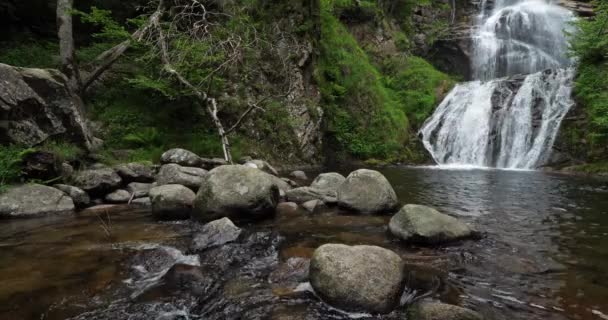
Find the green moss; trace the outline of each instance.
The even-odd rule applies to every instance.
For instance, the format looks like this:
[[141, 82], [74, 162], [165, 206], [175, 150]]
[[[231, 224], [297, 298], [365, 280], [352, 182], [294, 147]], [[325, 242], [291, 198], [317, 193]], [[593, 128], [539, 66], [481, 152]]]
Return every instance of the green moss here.
[[567, 168], [568, 171], [572, 172], [576, 172], [588, 174], [607, 174], [608, 172], [608, 161], [604, 161], [600, 162], [596, 162]]
[[56, 155], [60, 161], [66, 161], [70, 162], [78, 159], [85, 154], [84, 150], [75, 145], [71, 143], [60, 141], [46, 141], [42, 146], [35, 148], [39, 150], [50, 152]]
[[327, 129], [331, 139], [335, 141], [340, 149], [357, 158], [386, 158], [398, 154], [402, 145], [408, 141], [408, 120], [399, 105], [394, 92], [385, 86], [382, 74], [371, 62], [369, 57], [345, 27], [332, 13], [332, 1], [322, 1], [321, 22], [322, 22], [320, 43], [321, 55], [316, 72], [316, 76], [322, 95], [327, 122]]
[[0, 193], [4, 192], [8, 186], [10, 184], [18, 182], [21, 174], [21, 163], [24, 153], [29, 150], [18, 146], [6, 146], [0, 145]]
[[59, 65], [58, 58], [59, 47], [57, 41], [52, 41], [28, 38], [17, 41], [0, 42], [0, 63], [8, 64], [19, 67], [44, 68], [55, 68]]

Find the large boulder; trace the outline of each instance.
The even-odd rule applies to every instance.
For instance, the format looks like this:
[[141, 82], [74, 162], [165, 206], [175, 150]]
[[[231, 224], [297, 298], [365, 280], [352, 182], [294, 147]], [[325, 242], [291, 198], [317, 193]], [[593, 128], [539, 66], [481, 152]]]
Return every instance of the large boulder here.
[[242, 231], [241, 229], [234, 225], [234, 223], [228, 218], [222, 218], [205, 224], [199, 232], [195, 235], [191, 246], [193, 251], [200, 251], [208, 248], [225, 244], [237, 240]]
[[88, 149], [94, 149], [95, 141], [87, 125], [82, 101], [76, 95], [72, 95], [67, 88], [67, 80], [63, 74], [55, 70], [19, 68], [0, 63], [0, 144], [14, 144], [30, 146], [38, 145], [51, 137], [57, 138], [74, 143]]
[[483, 317], [477, 312], [457, 306], [436, 302], [419, 302], [408, 308], [408, 319], [423, 320], [483, 320]]
[[137, 163], [130, 163], [118, 165], [115, 169], [118, 175], [122, 178], [125, 183], [137, 182], [142, 183], [149, 183], [154, 181], [154, 170], [152, 166], [148, 164], [135, 162]]
[[397, 304], [403, 288], [405, 275], [402, 260], [396, 253], [380, 247], [372, 246], [350, 246], [339, 244], [325, 244], [314, 251], [310, 266], [310, 282], [315, 291], [322, 299], [330, 304], [342, 309], [352, 311], [364, 311], [376, 313], [389, 313]]
[[189, 218], [191, 213], [193, 204], [195, 197], [195, 193], [188, 188], [182, 185], [175, 185], [164, 185], [152, 188], [149, 193], [152, 207], [152, 212], [155, 217], [162, 220], [184, 220]]
[[477, 232], [464, 223], [453, 217], [443, 214], [432, 208], [420, 205], [408, 204], [403, 207], [400, 211], [391, 218], [389, 225], [389, 229], [393, 235], [405, 241], [410, 242], [428, 244], [435, 244], [448, 242], [471, 237], [477, 236]]
[[361, 169], [351, 173], [340, 186], [337, 191], [337, 198], [338, 206], [347, 210], [363, 213], [383, 213], [396, 211], [399, 204], [397, 196], [388, 180], [378, 171], [365, 169]]
[[161, 167], [156, 177], [156, 181], [158, 185], [178, 184], [183, 185], [194, 190], [198, 190], [204, 178], [208, 172], [204, 169], [193, 167], [186, 167], [175, 164], [166, 164]]
[[96, 169], [90, 169], [81, 171], [74, 174], [73, 178], [75, 186], [79, 187], [93, 196], [102, 196], [115, 190], [121, 185], [122, 181], [121, 177], [111, 168], [105, 167], [101, 167]]
[[338, 188], [347, 180], [343, 175], [333, 172], [329, 173], [323, 173], [317, 176], [313, 181], [310, 187], [315, 189], [333, 192], [336, 193]]
[[256, 169], [239, 165], [229, 165], [218, 167], [212, 170], [204, 178], [195, 200], [195, 217], [203, 221], [207, 221], [222, 217], [234, 217], [255, 218], [273, 214], [279, 200], [279, 189], [268, 174]]
[[57, 184], [53, 186], [53, 187], [64, 192], [67, 196], [71, 197], [76, 207], [81, 208], [87, 207], [91, 203], [90, 198], [88, 194], [83, 190], [79, 188], [73, 186], [62, 184]]
[[0, 195], [0, 218], [24, 218], [47, 214], [56, 214], [73, 212], [75, 208], [73, 200], [62, 191], [55, 188], [37, 184], [28, 184], [12, 188], [5, 193]]
[[162, 154], [160, 160], [162, 164], [176, 164], [181, 166], [190, 167], [200, 167], [202, 164], [202, 159], [196, 154], [190, 151], [183, 149], [178, 148], [174, 148], [167, 151]]

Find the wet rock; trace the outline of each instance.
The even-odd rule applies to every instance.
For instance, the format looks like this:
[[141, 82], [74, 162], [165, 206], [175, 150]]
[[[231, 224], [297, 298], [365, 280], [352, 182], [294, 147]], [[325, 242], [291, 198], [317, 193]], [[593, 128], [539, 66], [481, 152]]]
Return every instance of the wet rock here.
[[[164, 288], [173, 292], [178, 291], [180, 292], [187, 291], [193, 294], [202, 294], [206, 292], [207, 288], [211, 285], [210, 280], [204, 273], [202, 267], [185, 264], [175, 264], [164, 275], [161, 282]], [[178, 319], [182, 316], [178, 318], [166, 318], [169, 319]]]
[[81, 208], [87, 207], [91, 201], [89, 195], [85, 191], [81, 189], [76, 187], [63, 184], [57, 184], [53, 186], [53, 187], [63, 192], [70, 197], [73, 201], [76, 207]]
[[61, 173], [63, 178], [65, 179], [69, 178], [73, 175], [75, 171], [73, 167], [73, 166], [66, 162], [63, 162], [61, 165]]
[[330, 173], [324, 173], [317, 176], [311, 184], [311, 188], [328, 191], [336, 193], [338, 188], [346, 181], [346, 178], [338, 173], [332, 172]]
[[280, 175], [279, 174], [277, 170], [267, 162], [262, 160], [251, 160], [243, 164], [246, 166], [259, 169], [269, 174], [276, 176]]
[[144, 163], [130, 163], [117, 166], [115, 169], [118, 175], [122, 178], [125, 183], [137, 182], [142, 183], [149, 183], [154, 181], [154, 170], [152, 166]]
[[121, 189], [119, 189], [105, 196], [104, 200], [108, 203], [117, 204], [127, 203], [131, 198], [131, 193], [125, 190]]
[[423, 320], [483, 320], [483, 317], [478, 313], [471, 310], [456, 306], [437, 302], [421, 302], [415, 304], [408, 309], [408, 319]]
[[55, 188], [37, 184], [28, 184], [12, 188], [5, 193], [0, 195], [0, 218], [25, 218], [39, 215], [67, 213], [73, 212], [75, 208], [73, 200], [62, 191]]
[[302, 204], [302, 207], [308, 211], [308, 212], [313, 213], [320, 202], [319, 200], [311, 200]]
[[157, 219], [166, 220], [181, 220], [188, 219], [190, 216], [195, 196], [193, 191], [182, 185], [171, 184], [169, 185], [164, 185], [152, 188], [149, 193], [152, 206], [152, 213]]
[[305, 172], [303, 171], [298, 170], [290, 173], [290, 176], [296, 179], [301, 180], [308, 180], [308, 178]]
[[195, 251], [201, 251], [210, 247], [222, 245], [236, 240], [242, 232], [242, 230], [233, 224], [231, 220], [227, 218], [222, 218], [205, 224], [201, 230], [194, 236], [193, 242], [191, 248]]
[[286, 192], [294, 188], [287, 182], [281, 178], [278, 177], [273, 175], [269, 175], [269, 176], [274, 184], [276, 184], [284, 197], [286, 193]]
[[176, 184], [183, 185], [195, 191], [198, 190], [204, 178], [208, 172], [204, 169], [193, 167], [185, 167], [175, 164], [167, 164], [162, 166], [156, 177], [156, 182], [160, 185]]
[[270, 274], [269, 280], [271, 283], [298, 284], [307, 281], [309, 272], [310, 260], [305, 258], [298, 257], [294, 257], [288, 259], [285, 263], [281, 264], [277, 269]]
[[143, 197], [147, 197], [149, 194], [150, 189], [152, 188], [153, 184], [149, 183], [145, 183], [133, 182], [127, 186], [127, 191], [131, 194], [133, 195], [133, 199], [141, 198]]
[[404, 278], [403, 263], [401, 258], [392, 251], [377, 246], [350, 246], [339, 244], [326, 244], [315, 250], [310, 265], [310, 282], [316, 293], [325, 301], [334, 306], [351, 311], [364, 311], [378, 313], [389, 313], [397, 304], [403, 288]]
[[281, 216], [284, 215], [292, 215], [298, 212], [298, 204], [293, 202], [282, 202], [277, 205], [276, 211], [277, 215]]
[[316, 189], [309, 187], [298, 187], [300, 188], [295, 188], [286, 192], [286, 197], [288, 201], [293, 202], [299, 203], [303, 203], [314, 200], [319, 200], [328, 203], [335, 203], [336, 201], [335, 194], [330, 191]]
[[389, 229], [393, 235], [405, 241], [426, 244], [434, 244], [443, 243], [476, 236], [477, 232], [464, 223], [453, 217], [443, 214], [432, 208], [420, 205], [408, 204], [392, 217], [389, 224]]
[[181, 166], [190, 167], [200, 167], [202, 164], [202, 160], [199, 156], [192, 152], [187, 150], [178, 148], [174, 148], [167, 151], [162, 154], [160, 160], [162, 164], [176, 164]]
[[48, 70], [28, 68], [19, 68], [0, 63], [0, 118], [3, 122], [0, 126], [0, 143], [30, 146], [38, 145], [51, 137], [56, 137], [62, 140], [71, 142], [90, 150], [94, 148], [93, 137], [83, 112], [84, 108], [82, 101], [75, 95], [71, 94], [67, 88], [67, 80], [63, 74], [56, 70]]
[[149, 207], [152, 205], [151, 200], [149, 197], [142, 197], [144, 198], [140, 198], [132, 200], [130, 204], [134, 206]]
[[74, 175], [74, 184], [88, 193], [92, 196], [102, 196], [120, 187], [122, 180], [118, 174], [113, 169], [105, 167], [99, 167], [96, 169], [91, 169], [78, 172]]
[[274, 214], [279, 198], [279, 189], [270, 176], [262, 171], [241, 165], [229, 165], [215, 168], [204, 178], [196, 197], [194, 215], [199, 220], [207, 221], [222, 217], [259, 218]]
[[391, 212], [396, 210], [399, 204], [397, 197], [392, 187], [388, 181], [380, 172], [366, 169], [361, 169], [351, 173], [337, 190], [337, 198], [338, 206], [344, 209], [364, 213], [373, 213], [371, 214]]
[[290, 179], [286, 178], [282, 177], [284, 178], [280, 178], [293, 188], [295, 188], [299, 187], [299, 184], [296, 182]]

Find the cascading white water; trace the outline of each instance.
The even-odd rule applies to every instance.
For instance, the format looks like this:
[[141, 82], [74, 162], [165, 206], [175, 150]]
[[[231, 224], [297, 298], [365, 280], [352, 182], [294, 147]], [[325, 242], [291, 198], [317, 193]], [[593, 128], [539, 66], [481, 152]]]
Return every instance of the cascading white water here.
[[421, 130], [424, 145], [439, 165], [467, 165], [519, 169], [529, 169], [537, 167], [547, 160], [562, 120], [573, 104], [571, 97], [573, 72], [572, 61], [567, 54], [568, 44], [564, 30], [569, 28], [574, 16], [570, 11], [543, 0], [496, 0], [492, 8], [488, 0], [483, 0], [473, 41], [472, 72], [476, 81], [457, 85], [447, 96]]

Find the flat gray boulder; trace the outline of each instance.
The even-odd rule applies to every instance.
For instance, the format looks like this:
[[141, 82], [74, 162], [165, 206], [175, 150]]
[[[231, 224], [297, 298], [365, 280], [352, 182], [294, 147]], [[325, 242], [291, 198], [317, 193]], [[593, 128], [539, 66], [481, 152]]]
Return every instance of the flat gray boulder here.
[[174, 185], [164, 185], [152, 188], [149, 192], [153, 215], [158, 219], [165, 220], [184, 220], [190, 218], [193, 204], [195, 197], [195, 193], [188, 188], [182, 185], [172, 184]]
[[190, 151], [183, 149], [179, 148], [175, 148], [167, 151], [162, 154], [160, 160], [162, 164], [176, 164], [181, 166], [192, 167], [200, 167], [203, 163], [202, 159], [196, 154]]
[[133, 182], [129, 184], [128, 185], [126, 190], [133, 195], [133, 199], [136, 199], [144, 197], [148, 197], [150, 189], [152, 188], [153, 184], [149, 183], [145, 183]]
[[419, 302], [408, 308], [408, 319], [423, 320], [483, 320], [483, 317], [478, 313], [468, 309], [453, 305], [446, 304], [438, 302]]
[[191, 247], [193, 251], [200, 251], [212, 247], [222, 245], [237, 240], [242, 231], [241, 229], [234, 225], [234, 223], [228, 218], [222, 218], [205, 224], [201, 230], [195, 234]]
[[62, 184], [57, 184], [52, 187], [62, 191], [72, 199], [76, 207], [81, 208], [87, 207], [91, 201], [89, 195], [83, 190], [79, 188], [73, 186]]
[[342, 309], [350, 311], [362, 311], [376, 313], [389, 313], [396, 307], [404, 285], [404, 278], [403, 261], [396, 253], [380, 247], [372, 246], [350, 246], [339, 244], [327, 244], [316, 249], [311, 260], [309, 276], [311, 284], [315, 291], [325, 302]]
[[25, 218], [38, 216], [48, 214], [55, 214], [70, 213], [74, 211], [75, 207], [73, 200], [62, 191], [58, 189], [38, 184], [28, 184], [12, 188], [5, 193], [0, 194], [0, 218]]
[[392, 217], [389, 224], [389, 229], [393, 235], [405, 241], [410, 242], [428, 244], [436, 244], [454, 241], [477, 236], [477, 232], [466, 224], [453, 217], [443, 214], [432, 208], [420, 205], [408, 204]]
[[347, 180], [343, 175], [333, 172], [329, 173], [323, 173], [317, 176], [313, 181], [310, 187], [315, 189], [331, 191], [335, 193], [340, 186]]
[[75, 186], [85, 191], [92, 196], [102, 196], [111, 192], [119, 188], [122, 182], [121, 178], [112, 168], [106, 167], [100, 167], [95, 169], [90, 169], [81, 171], [74, 174], [73, 178]]
[[318, 200], [322, 201], [326, 203], [336, 203], [336, 197], [335, 190], [333, 193], [329, 190], [322, 190], [309, 187], [299, 187], [286, 191], [286, 197], [288, 201], [293, 202], [300, 204], [310, 201], [314, 200]]
[[397, 196], [388, 180], [378, 171], [365, 169], [361, 169], [351, 173], [340, 186], [337, 191], [337, 198], [338, 206], [347, 210], [362, 213], [369, 213], [374, 214], [392, 212], [396, 211], [399, 204]]
[[152, 166], [148, 164], [142, 163], [129, 163], [125, 164], [122, 164], [115, 167], [117, 174], [122, 178], [125, 183], [137, 182], [142, 183], [149, 183], [154, 181], [154, 170]]
[[127, 190], [119, 189], [105, 196], [105, 200], [107, 203], [118, 204], [126, 203], [130, 200], [132, 195]]
[[212, 170], [204, 178], [196, 197], [194, 215], [199, 220], [207, 221], [223, 217], [257, 218], [274, 214], [279, 198], [279, 188], [269, 174], [257, 169], [240, 165], [228, 165], [218, 167]]
[[158, 185], [178, 184], [183, 185], [193, 190], [198, 190], [205, 176], [207, 175], [208, 171], [200, 168], [192, 167], [186, 167], [175, 164], [166, 164], [161, 167], [156, 177], [156, 181]]

